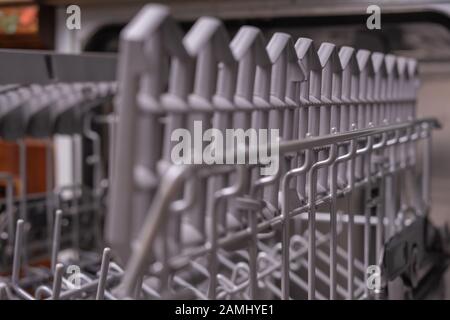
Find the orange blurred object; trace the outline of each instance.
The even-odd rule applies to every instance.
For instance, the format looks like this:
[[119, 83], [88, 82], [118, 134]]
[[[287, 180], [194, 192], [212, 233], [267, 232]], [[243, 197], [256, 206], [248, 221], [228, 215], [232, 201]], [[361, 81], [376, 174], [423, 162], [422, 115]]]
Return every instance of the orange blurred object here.
[[10, 35], [19, 34], [32, 34], [36, 33], [39, 29], [39, 10], [38, 6], [34, 5], [30, 6], [12, 6], [0, 7], [0, 34], [6, 34]]
[[27, 7], [23, 8], [20, 14], [19, 23], [24, 26], [29, 26], [37, 22], [38, 16], [38, 11], [37, 7], [33, 6], [30, 7]]
[[[41, 193], [46, 191], [46, 155], [45, 144], [38, 140], [27, 139], [26, 143], [27, 147], [27, 194]], [[15, 195], [19, 195], [21, 186], [20, 184], [19, 157], [19, 148], [17, 144], [12, 142], [0, 141], [0, 172], [7, 172], [13, 175], [14, 179], [14, 191]], [[0, 186], [5, 187], [5, 183], [0, 180]]]

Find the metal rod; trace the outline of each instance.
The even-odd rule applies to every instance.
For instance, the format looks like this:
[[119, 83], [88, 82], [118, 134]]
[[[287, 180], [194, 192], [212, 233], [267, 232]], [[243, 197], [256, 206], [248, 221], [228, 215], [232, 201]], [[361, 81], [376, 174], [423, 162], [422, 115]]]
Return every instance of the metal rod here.
[[109, 268], [110, 256], [110, 248], [105, 248], [103, 252], [101, 266], [98, 285], [96, 297], [96, 300], [102, 300], [104, 299], [105, 287]]
[[18, 284], [21, 268], [22, 247], [23, 239], [24, 225], [24, 221], [21, 219], [19, 219], [16, 224], [16, 234], [15, 239], [14, 254], [13, 258], [12, 277], [12, 283], [14, 284]]
[[60, 250], [61, 225], [62, 221], [62, 210], [56, 210], [55, 215], [53, 230], [53, 234], [51, 260], [51, 268], [52, 272], [55, 272], [55, 268], [57, 264], [59, 250]]

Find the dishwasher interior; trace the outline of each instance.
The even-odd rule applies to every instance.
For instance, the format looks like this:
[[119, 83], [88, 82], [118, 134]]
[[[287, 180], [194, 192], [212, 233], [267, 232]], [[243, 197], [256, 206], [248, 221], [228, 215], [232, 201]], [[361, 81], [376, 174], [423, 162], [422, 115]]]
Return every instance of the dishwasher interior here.
[[[444, 277], [448, 265], [450, 236], [445, 224], [431, 221], [433, 135], [441, 129], [440, 119], [418, 115], [417, 100], [421, 77], [417, 59], [344, 46], [278, 31], [268, 36], [256, 26], [238, 25], [233, 37], [220, 18], [202, 16], [186, 32], [165, 5], [145, 5], [120, 33], [118, 54], [64, 54], [48, 51], [0, 50], [0, 138], [18, 143], [20, 180], [18, 189], [12, 174], [0, 171], [2, 191], [0, 218], [0, 300], [87, 299], [107, 300], [128, 299], [320, 299], [412, 299], [443, 298]], [[45, 145], [46, 168], [38, 172], [45, 175], [45, 193], [26, 194], [29, 158], [25, 143], [31, 138]], [[66, 185], [55, 185], [54, 136], [70, 137], [73, 181]], [[268, 139], [268, 132], [276, 132], [278, 137]]]

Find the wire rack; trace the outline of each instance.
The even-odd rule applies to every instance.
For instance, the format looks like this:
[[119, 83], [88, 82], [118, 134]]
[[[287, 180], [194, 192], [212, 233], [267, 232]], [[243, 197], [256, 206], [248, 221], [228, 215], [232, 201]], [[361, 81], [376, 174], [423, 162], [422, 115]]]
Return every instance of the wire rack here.
[[[276, 32], [267, 43], [259, 29], [244, 25], [231, 40], [221, 21], [210, 17], [200, 17], [184, 37], [165, 6], [147, 5], [121, 33], [117, 82], [53, 83], [46, 85], [17, 86], [7, 85], [1, 91], [0, 129], [2, 138], [21, 141], [30, 136], [48, 140], [48, 162], [51, 169], [51, 139], [56, 134], [81, 136], [90, 141], [93, 152], [82, 160], [94, 168], [90, 179], [56, 189], [49, 169], [47, 192], [42, 199], [45, 217], [34, 224], [29, 198], [24, 195], [14, 200], [10, 175], [1, 175], [9, 183], [0, 222], [6, 236], [1, 244], [5, 265], [13, 265], [0, 280], [0, 298], [13, 299], [295, 299], [364, 299], [391, 296], [390, 284], [400, 276], [412, 291], [419, 284], [424, 266], [437, 265], [444, 255], [433, 261], [425, 259], [430, 251], [443, 253], [429, 244], [445, 244], [445, 237], [426, 222], [430, 207], [430, 164], [432, 131], [440, 126], [435, 119], [416, 119], [416, 96], [419, 83], [416, 60], [325, 43], [318, 46], [308, 38], [292, 39], [288, 34]], [[170, 157], [175, 143], [170, 137], [175, 129], [184, 128], [191, 132], [199, 120], [206, 129], [279, 129], [278, 170], [270, 175], [261, 175], [262, 162], [243, 164], [174, 164]], [[233, 159], [259, 154], [262, 148], [244, 141], [239, 149], [232, 152]], [[38, 254], [31, 249], [41, 242], [42, 256], [50, 257], [47, 265], [32, 263]], [[369, 268], [376, 266], [380, 271], [379, 285], [371, 288]], [[95, 112], [115, 96], [115, 108], [106, 112]], [[22, 180], [26, 185], [25, 149], [21, 147]], [[86, 246], [79, 240], [87, 235], [93, 235]], [[10, 116], [20, 120], [22, 126], [12, 125]], [[273, 143], [265, 146], [266, 152], [275, 151]], [[430, 241], [423, 238], [423, 230], [428, 228]], [[43, 230], [42, 234], [30, 238], [33, 230]]]

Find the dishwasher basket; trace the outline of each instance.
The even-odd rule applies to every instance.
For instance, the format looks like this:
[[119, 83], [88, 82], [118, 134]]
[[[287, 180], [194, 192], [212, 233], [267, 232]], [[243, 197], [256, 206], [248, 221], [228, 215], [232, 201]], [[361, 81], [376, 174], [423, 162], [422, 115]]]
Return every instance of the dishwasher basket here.
[[[429, 224], [432, 131], [440, 126], [436, 120], [416, 118], [416, 94], [419, 83], [416, 60], [326, 43], [318, 45], [308, 38], [293, 39], [289, 34], [276, 32], [267, 43], [259, 28], [244, 25], [231, 40], [221, 21], [211, 17], [201, 17], [184, 37], [165, 6], [147, 5], [121, 33], [117, 82], [94, 81], [48, 84], [37, 83], [29, 87], [4, 86], [0, 96], [3, 102], [0, 118], [3, 139], [21, 140], [32, 135], [50, 141], [55, 134], [75, 135], [91, 141], [92, 155], [74, 155], [93, 166], [92, 175], [64, 188], [54, 189], [50, 173], [47, 192], [43, 199], [44, 217], [41, 256], [50, 256], [49, 265], [33, 263], [36, 250], [29, 238], [34, 229], [30, 200], [25, 195], [15, 201], [12, 195], [11, 176], [1, 174], [9, 182], [2, 220], [8, 237], [3, 245], [6, 263], [13, 266], [0, 281], [0, 299], [180, 299], [331, 299], [418, 298], [425, 280], [446, 268], [447, 233]], [[234, 150], [217, 151], [215, 164], [198, 161], [198, 149], [183, 155], [187, 163], [174, 163], [172, 133], [181, 127], [193, 135], [196, 123], [225, 135], [228, 129], [240, 129], [246, 136]], [[250, 135], [253, 130], [279, 130], [279, 139], [263, 145], [253, 144]], [[262, 174], [268, 165], [257, 156], [263, 152], [272, 156], [278, 167], [274, 173]], [[15, 112], [24, 124], [24, 130], [13, 133], [6, 115]], [[98, 107], [107, 104], [115, 95], [115, 108], [99, 111]], [[84, 248], [80, 240], [90, 234], [94, 240]], [[258, 159], [236, 163], [224, 159]], [[104, 249], [101, 258], [96, 252], [106, 244], [110, 246]]]

